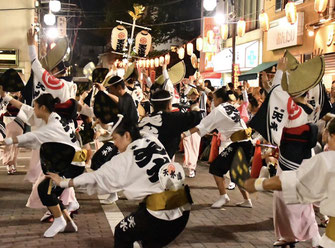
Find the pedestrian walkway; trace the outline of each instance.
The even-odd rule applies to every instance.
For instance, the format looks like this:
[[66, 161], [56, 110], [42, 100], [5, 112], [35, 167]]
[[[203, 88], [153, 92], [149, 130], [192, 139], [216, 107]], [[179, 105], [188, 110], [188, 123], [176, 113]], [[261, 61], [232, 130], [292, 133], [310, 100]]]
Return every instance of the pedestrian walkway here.
[[[101, 206], [98, 197], [79, 193], [75, 193], [81, 206], [79, 213], [74, 219], [79, 229], [78, 233], [66, 234], [58, 234], [55, 238], [47, 239], [43, 238], [43, 233], [50, 225], [39, 221], [45, 211], [40, 209], [30, 209], [25, 207], [32, 186], [23, 180], [29, 160], [29, 152], [21, 152], [19, 161], [18, 174], [8, 177], [4, 166], [0, 166], [0, 247], [56, 247], [61, 248], [69, 247], [73, 248], [80, 247], [113, 247], [113, 233], [110, 227], [116, 225], [119, 220], [137, 208], [136, 201], [128, 201], [121, 195], [117, 205]], [[193, 247], [226, 247], [230, 248], [239, 247], [247, 248], [255, 247], [259, 248], [266, 247], [272, 247], [274, 236], [272, 220], [272, 193], [258, 193], [252, 195], [254, 208], [250, 209], [233, 206], [243, 198], [237, 189], [228, 192], [231, 199], [229, 205], [221, 209], [211, 209], [210, 205], [217, 199], [218, 193], [213, 179], [208, 173], [208, 166], [200, 161], [196, 177], [192, 179], [188, 178], [187, 182], [191, 187], [194, 203], [188, 224], [185, 230], [169, 247], [181, 247], [186, 248]], [[310, 247], [310, 243], [299, 243], [296, 247]], [[179, 161], [182, 156], [178, 156]]]

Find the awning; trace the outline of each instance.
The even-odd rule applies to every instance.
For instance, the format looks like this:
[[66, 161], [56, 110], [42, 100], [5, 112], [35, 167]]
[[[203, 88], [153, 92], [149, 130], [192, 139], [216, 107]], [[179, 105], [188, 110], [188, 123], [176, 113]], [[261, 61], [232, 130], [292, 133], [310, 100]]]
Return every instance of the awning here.
[[216, 79], [221, 79], [222, 74], [221, 73], [211, 72], [201, 72], [201, 76], [205, 79], [211, 79], [209, 78]]
[[239, 76], [239, 81], [249, 80], [256, 79], [257, 79], [258, 73], [267, 69], [268, 69], [277, 64], [277, 61], [274, 61], [270, 62], [265, 62], [261, 64], [260, 64], [252, 69], [248, 71], [243, 73], [243, 74]]

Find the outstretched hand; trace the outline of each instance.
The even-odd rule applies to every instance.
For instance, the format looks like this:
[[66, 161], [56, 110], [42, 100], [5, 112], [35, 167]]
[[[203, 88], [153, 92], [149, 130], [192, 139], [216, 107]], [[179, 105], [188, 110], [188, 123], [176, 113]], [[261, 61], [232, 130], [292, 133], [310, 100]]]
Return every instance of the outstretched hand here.
[[36, 33], [34, 29], [32, 28], [30, 28], [27, 33], [27, 42], [29, 46], [31, 45], [35, 45], [35, 35]]
[[288, 59], [285, 57], [281, 57], [283, 58], [279, 59], [277, 66], [277, 70], [280, 70], [284, 72], [287, 70]]

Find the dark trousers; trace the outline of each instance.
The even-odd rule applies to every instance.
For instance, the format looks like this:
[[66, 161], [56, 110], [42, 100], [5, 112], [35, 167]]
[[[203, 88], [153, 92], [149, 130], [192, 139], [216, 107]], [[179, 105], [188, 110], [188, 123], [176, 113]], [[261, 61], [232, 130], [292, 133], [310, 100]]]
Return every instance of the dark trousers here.
[[139, 209], [131, 214], [120, 222], [115, 229], [115, 233], [114, 237], [115, 239], [114, 248], [132, 248], [135, 241], [141, 242], [144, 248], [157, 248], [162, 247], [168, 245], [171, 241], [175, 240], [178, 235], [183, 231], [188, 221], [189, 217], [189, 211], [185, 211], [182, 216], [175, 220], [170, 221], [164, 220], [159, 219], [151, 215], [146, 209], [144, 204], [140, 204]]
[[[49, 183], [51, 179], [45, 178], [38, 186], [38, 193], [41, 201], [43, 205], [48, 207], [51, 206], [55, 206], [59, 204], [61, 209], [62, 210], [66, 209], [65, 208], [60, 199], [58, 198], [62, 193], [64, 189], [58, 186], [52, 188], [51, 193], [49, 196], [48, 193]], [[73, 178], [77, 176], [78, 176], [84, 172], [85, 167], [81, 166], [69, 165], [64, 172], [58, 174], [66, 178]]]

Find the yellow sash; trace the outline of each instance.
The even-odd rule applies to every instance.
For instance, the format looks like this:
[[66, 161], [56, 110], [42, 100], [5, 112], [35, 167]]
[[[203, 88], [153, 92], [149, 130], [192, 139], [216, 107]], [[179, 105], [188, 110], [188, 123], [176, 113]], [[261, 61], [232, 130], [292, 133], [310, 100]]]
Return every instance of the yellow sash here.
[[330, 239], [335, 242], [335, 217], [330, 217], [329, 222], [326, 229], [326, 236]]
[[82, 162], [86, 161], [87, 157], [87, 153], [88, 153], [86, 149], [82, 149], [81, 151], [77, 151], [75, 154], [73, 159], [72, 162]]
[[193, 203], [191, 197], [189, 190], [190, 189], [186, 186], [181, 189], [176, 191], [168, 190], [170, 191], [165, 191], [161, 193], [152, 194], [145, 199], [146, 205], [147, 208], [154, 211], [165, 210], [169, 210], [177, 208], [182, 206], [188, 203]]
[[246, 139], [250, 138], [252, 133], [252, 129], [251, 128], [247, 128], [247, 129], [240, 130], [233, 133], [230, 138], [231, 140], [231, 141], [235, 142]]

